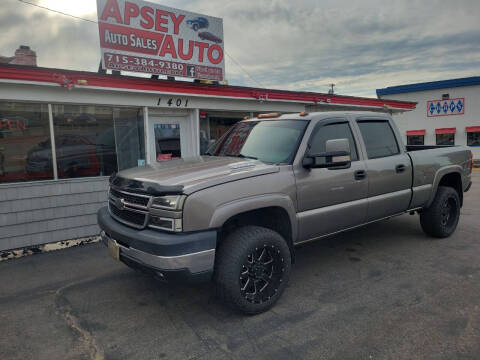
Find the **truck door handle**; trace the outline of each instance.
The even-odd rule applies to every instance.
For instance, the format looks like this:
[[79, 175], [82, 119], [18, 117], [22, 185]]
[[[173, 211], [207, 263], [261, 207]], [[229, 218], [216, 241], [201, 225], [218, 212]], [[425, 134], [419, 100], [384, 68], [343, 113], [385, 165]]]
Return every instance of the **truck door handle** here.
[[406, 167], [404, 164], [401, 164], [397, 165], [395, 169], [397, 173], [401, 173], [405, 171]]
[[365, 170], [358, 170], [354, 172], [354, 178], [357, 180], [362, 180], [366, 178], [367, 174]]

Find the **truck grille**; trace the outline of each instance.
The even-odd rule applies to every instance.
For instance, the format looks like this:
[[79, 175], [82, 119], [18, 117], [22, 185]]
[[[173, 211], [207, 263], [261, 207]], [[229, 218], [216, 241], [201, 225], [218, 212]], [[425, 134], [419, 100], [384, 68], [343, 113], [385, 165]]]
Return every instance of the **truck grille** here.
[[121, 222], [132, 227], [141, 229], [146, 227], [148, 215], [148, 204], [150, 200], [150, 196], [139, 195], [115, 189], [111, 187], [109, 194], [109, 210], [112, 217]]
[[114, 196], [116, 198], [122, 198], [127, 202], [133, 204], [140, 205], [145, 207], [147, 206], [149, 201], [149, 197], [145, 196], [137, 195], [116, 190], [117, 189], [110, 188], [110, 194]]
[[111, 201], [109, 204], [109, 208], [111, 215], [118, 220], [136, 228], [141, 228], [145, 227], [147, 214], [127, 209], [120, 209], [115, 206]]

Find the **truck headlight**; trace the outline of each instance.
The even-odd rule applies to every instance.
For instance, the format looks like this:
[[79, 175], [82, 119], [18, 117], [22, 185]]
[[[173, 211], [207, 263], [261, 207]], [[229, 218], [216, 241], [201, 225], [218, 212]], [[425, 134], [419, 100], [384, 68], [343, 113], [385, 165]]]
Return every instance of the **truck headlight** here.
[[151, 207], [154, 208], [172, 210], [182, 210], [183, 206], [186, 196], [184, 195], [173, 195], [171, 196], [167, 196], [155, 197], [153, 200]]
[[182, 219], [180, 218], [177, 219], [160, 217], [151, 215], [150, 218], [149, 223], [149, 227], [157, 229], [175, 232], [181, 232], [182, 230]]

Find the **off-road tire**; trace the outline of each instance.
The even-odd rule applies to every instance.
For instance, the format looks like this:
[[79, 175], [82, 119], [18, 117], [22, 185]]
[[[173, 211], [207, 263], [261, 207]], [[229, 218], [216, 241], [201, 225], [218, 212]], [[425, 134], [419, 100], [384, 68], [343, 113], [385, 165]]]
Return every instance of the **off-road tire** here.
[[420, 215], [420, 221], [423, 231], [428, 235], [439, 238], [445, 238], [450, 236], [455, 230], [459, 221], [460, 211], [460, 199], [456, 190], [453, 187], [439, 186], [435, 197], [430, 207], [422, 211]]
[[245, 226], [237, 229], [230, 233], [220, 244], [216, 254], [214, 277], [215, 287], [217, 296], [230, 307], [246, 314], [257, 314], [265, 311], [272, 307], [281, 296], [287, 285], [291, 268], [291, 255], [288, 245], [282, 236], [273, 230], [257, 226]]

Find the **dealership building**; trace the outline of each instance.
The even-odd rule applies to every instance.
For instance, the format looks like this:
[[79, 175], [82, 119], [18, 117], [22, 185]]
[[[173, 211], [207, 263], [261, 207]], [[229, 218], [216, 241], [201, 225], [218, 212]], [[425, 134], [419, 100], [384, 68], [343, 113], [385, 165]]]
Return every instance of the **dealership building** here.
[[175, 159], [200, 155], [233, 124], [242, 119], [266, 112], [292, 113], [337, 110], [371, 110], [396, 114], [415, 109], [415, 102], [365, 98], [328, 94], [241, 87], [188, 81], [177, 81], [55, 69], [21, 65], [0, 64], [0, 250], [19, 248], [97, 235], [99, 230], [96, 223], [96, 211], [106, 203], [108, 178], [112, 173], [123, 169]]
[[473, 153], [476, 163], [480, 163], [480, 77], [468, 77], [441, 81], [418, 83], [377, 89], [377, 95], [379, 99], [388, 100], [412, 101], [417, 103], [416, 109], [393, 116], [407, 144], [416, 145], [464, 145], [469, 147]]

